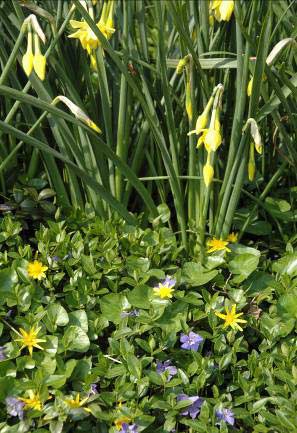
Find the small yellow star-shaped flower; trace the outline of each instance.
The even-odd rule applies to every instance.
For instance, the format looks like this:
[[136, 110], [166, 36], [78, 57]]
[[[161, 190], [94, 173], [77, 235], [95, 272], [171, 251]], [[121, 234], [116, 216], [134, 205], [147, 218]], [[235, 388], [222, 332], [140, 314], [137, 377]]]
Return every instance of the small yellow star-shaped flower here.
[[215, 312], [216, 315], [225, 321], [223, 328], [227, 328], [229, 325], [233, 329], [238, 329], [241, 331], [243, 330], [239, 324], [237, 323], [245, 323], [248, 321], [241, 319], [238, 318], [244, 314], [242, 313], [237, 313], [236, 315], [236, 305], [234, 304], [230, 310], [226, 307], [225, 306], [226, 312], [226, 314], [223, 314], [216, 311]]
[[43, 350], [43, 348], [37, 343], [41, 342], [45, 342], [47, 340], [37, 338], [37, 336], [41, 328], [41, 327], [36, 328], [33, 326], [34, 327], [30, 328], [28, 332], [21, 328], [19, 330], [21, 334], [21, 338], [16, 339], [16, 341], [18, 341], [22, 343], [22, 347], [19, 349], [21, 350], [26, 347], [28, 347], [29, 352], [32, 357], [33, 349], [33, 347]]
[[46, 277], [45, 272], [48, 268], [49, 267], [45, 266], [40, 262], [36, 260], [33, 260], [35, 261], [29, 263], [27, 269], [28, 274], [31, 278], [41, 280], [41, 279]]

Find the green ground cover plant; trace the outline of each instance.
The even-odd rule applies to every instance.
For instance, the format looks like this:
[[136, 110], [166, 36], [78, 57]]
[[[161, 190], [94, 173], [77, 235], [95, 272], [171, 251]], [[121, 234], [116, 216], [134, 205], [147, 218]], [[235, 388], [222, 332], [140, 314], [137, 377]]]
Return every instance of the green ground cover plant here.
[[105, 222], [99, 217], [77, 213], [65, 221], [49, 221], [34, 232], [9, 215], [1, 219], [0, 258], [1, 330], [0, 397], [0, 433], [35, 432], [115, 432], [119, 431], [148, 432], [196, 431], [201, 432], [273, 432], [296, 431], [296, 348], [295, 325], [297, 316], [296, 299], [297, 252], [289, 251], [278, 259], [269, 260], [256, 249], [234, 242], [227, 245], [225, 250], [210, 253], [204, 266], [183, 253], [174, 233], [163, 225], [143, 230], [120, 220]]

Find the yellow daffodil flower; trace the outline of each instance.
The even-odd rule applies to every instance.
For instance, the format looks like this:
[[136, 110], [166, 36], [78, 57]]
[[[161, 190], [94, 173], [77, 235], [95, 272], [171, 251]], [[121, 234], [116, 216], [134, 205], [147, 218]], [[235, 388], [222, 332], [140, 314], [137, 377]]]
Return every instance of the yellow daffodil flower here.
[[207, 253], [210, 253], [218, 251], [224, 251], [228, 252], [232, 251], [228, 248], [228, 241], [226, 241], [219, 239], [214, 238], [212, 239], [207, 241], [207, 246], [209, 247], [207, 251]]
[[208, 131], [208, 129], [207, 129], [203, 130], [203, 131], [197, 142], [197, 146], [195, 147], [199, 148], [202, 144], [205, 144], [205, 137]]
[[27, 398], [18, 398], [25, 403], [25, 405], [24, 409], [26, 410], [30, 409], [42, 411], [42, 403], [40, 399], [39, 393], [35, 393], [31, 390], [29, 390], [28, 393], [29, 397]]
[[33, 260], [35, 261], [29, 263], [27, 269], [28, 274], [31, 278], [41, 280], [41, 279], [46, 277], [45, 272], [48, 268], [49, 267], [45, 266], [40, 262], [36, 260]]
[[215, 17], [218, 21], [229, 21], [231, 18], [234, 8], [234, 0], [213, 0], [211, 7]]
[[238, 240], [238, 234], [234, 232], [231, 232], [228, 236], [226, 240], [229, 242], [234, 243], [236, 243]]
[[203, 174], [204, 182], [207, 188], [208, 187], [212, 182], [214, 174], [214, 170], [212, 166], [208, 160], [207, 162], [203, 168]]
[[36, 328], [33, 326], [28, 332], [26, 331], [22, 328], [19, 329], [21, 336], [20, 338], [16, 339], [16, 341], [18, 341], [22, 343], [22, 345], [20, 349], [20, 352], [23, 348], [27, 347], [30, 354], [32, 356], [33, 351], [33, 347], [43, 350], [43, 349], [38, 343], [47, 341], [45, 339], [41, 339], [37, 338], [37, 336], [41, 328], [41, 327]]
[[205, 130], [206, 127], [208, 122], [208, 116], [207, 114], [203, 112], [200, 116], [198, 116], [195, 126], [195, 129], [187, 133], [188, 136], [194, 134], [198, 135]]
[[227, 328], [229, 325], [233, 329], [238, 329], [241, 331], [243, 330], [239, 324], [237, 323], [245, 323], [248, 321], [241, 319], [238, 318], [244, 314], [240, 313], [236, 314], [236, 307], [235, 303], [229, 311], [227, 307], [225, 307], [226, 313], [227, 314], [223, 314], [216, 311], [215, 312], [216, 315], [225, 321], [223, 328]]
[[222, 138], [220, 133], [219, 131], [215, 129], [210, 128], [207, 130], [207, 134], [205, 136], [204, 142], [205, 146], [208, 151], [210, 150], [214, 152], [215, 152], [222, 142]]
[[[90, 55], [92, 51], [100, 46], [100, 42], [93, 31], [85, 21], [70, 20], [70, 24], [73, 28], [78, 30], [67, 37], [72, 38], [76, 38], [80, 40], [83, 49], [87, 50], [88, 54]], [[113, 1], [110, 2], [104, 4], [101, 17], [99, 21], [96, 25], [100, 31], [108, 41], [116, 30], [113, 27]]]

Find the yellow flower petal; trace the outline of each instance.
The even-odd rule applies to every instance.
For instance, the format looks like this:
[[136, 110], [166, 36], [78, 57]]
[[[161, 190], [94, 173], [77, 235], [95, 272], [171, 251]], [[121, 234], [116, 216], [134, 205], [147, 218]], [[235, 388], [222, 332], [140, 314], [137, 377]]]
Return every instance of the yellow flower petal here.
[[34, 70], [39, 78], [43, 81], [45, 77], [46, 63], [46, 59], [44, 55], [40, 54], [35, 54], [34, 57], [33, 62]]

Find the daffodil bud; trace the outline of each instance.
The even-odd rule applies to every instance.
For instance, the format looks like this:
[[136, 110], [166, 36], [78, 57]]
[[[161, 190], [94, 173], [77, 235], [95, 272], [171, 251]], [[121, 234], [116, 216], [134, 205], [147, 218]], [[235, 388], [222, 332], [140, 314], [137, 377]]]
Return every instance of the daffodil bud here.
[[191, 91], [191, 85], [189, 79], [186, 84], [186, 109], [189, 120], [190, 122], [192, 119], [193, 112], [192, 108]]
[[219, 112], [217, 109], [216, 113], [215, 122], [215, 130], [219, 132], [220, 132], [221, 128], [219, 117]]
[[253, 140], [255, 145], [256, 151], [260, 154], [262, 154], [262, 150], [263, 146], [261, 137], [258, 126], [257, 122], [253, 118], [249, 118], [246, 123], [246, 128], [249, 124], [250, 125], [250, 129]]
[[269, 65], [273, 64], [278, 57], [286, 46], [288, 45], [295, 44], [296, 46], [296, 42], [294, 38], [285, 38], [277, 43], [273, 48], [266, 60], [267, 65]]
[[183, 70], [188, 63], [190, 58], [189, 55], [185, 56], [184, 58], [180, 59], [176, 68], [176, 72], [177, 74], [181, 74], [183, 71]]
[[29, 76], [31, 73], [33, 69], [33, 59], [34, 57], [32, 51], [27, 51], [24, 55], [22, 59], [22, 66], [27, 76]]
[[31, 73], [33, 69], [33, 61], [32, 42], [32, 33], [30, 23], [28, 26], [28, 35], [27, 46], [27, 50], [22, 59], [22, 66], [27, 76], [29, 76]]
[[251, 78], [248, 84], [247, 89], [247, 96], [250, 97], [252, 92], [253, 80], [253, 78]]
[[252, 142], [250, 145], [249, 159], [248, 164], [248, 175], [249, 181], [253, 181], [255, 176], [255, 168], [254, 150], [254, 146]]
[[222, 139], [220, 133], [220, 132], [215, 129], [210, 128], [208, 130], [204, 140], [205, 146], [208, 151], [212, 151], [215, 152], [220, 145], [222, 141]]
[[40, 53], [34, 55], [33, 62], [34, 70], [39, 78], [43, 81], [45, 77], [46, 64], [46, 60], [45, 56]]
[[207, 161], [203, 168], [203, 174], [204, 182], [207, 188], [212, 183], [214, 174], [214, 170], [211, 164]]
[[69, 99], [65, 96], [59, 95], [52, 102], [52, 104], [56, 104], [60, 101], [64, 103], [70, 110], [75, 116], [76, 118], [80, 120], [94, 130], [99, 133], [101, 133], [101, 131], [99, 127], [86, 115], [83, 110], [82, 110], [75, 104]]
[[34, 35], [34, 52], [35, 52], [33, 60], [33, 64], [34, 70], [38, 77], [43, 81], [45, 77], [46, 62], [46, 58], [45, 57], [40, 51], [39, 38], [39, 36], [36, 32]]
[[198, 116], [195, 127], [196, 131], [196, 134], [207, 127], [208, 121], [208, 114], [204, 112], [199, 116]]

